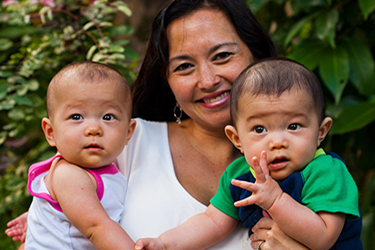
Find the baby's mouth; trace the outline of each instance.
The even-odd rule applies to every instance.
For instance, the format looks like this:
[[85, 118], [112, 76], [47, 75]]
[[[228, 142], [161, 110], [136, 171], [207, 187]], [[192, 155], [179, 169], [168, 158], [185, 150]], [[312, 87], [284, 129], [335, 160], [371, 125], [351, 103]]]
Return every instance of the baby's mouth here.
[[270, 164], [269, 162], [269, 168], [271, 171], [275, 171], [281, 169], [282, 169], [288, 164], [289, 160], [285, 157], [279, 157], [275, 158]]
[[272, 161], [271, 164], [276, 164], [288, 161], [289, 160], [284, 157], [279, 157], [281, 158], [277, 158]]
[[103, 149], [97, 144], [91, 144], [87, 146], [86, 145], [85, 149]]

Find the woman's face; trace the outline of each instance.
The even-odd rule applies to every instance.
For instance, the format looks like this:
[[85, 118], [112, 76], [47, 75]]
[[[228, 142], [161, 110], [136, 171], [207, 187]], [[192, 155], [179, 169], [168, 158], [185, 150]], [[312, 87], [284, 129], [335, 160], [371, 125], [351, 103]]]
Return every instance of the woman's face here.
[[247, 67], [253, 60], [252, 54], [246, 45], [240, 38], [236, 32], [232, 24], [222, 12], [215, 10], [203, 9], [192, 13], [185, 17], [173, 21], [167, 28], [167, 36], [169, 44], [169, 64], [167, 70], [167, 79], [176, 99], [186, 114], [201, 126], [212, 129], [214, 127], [222, 128], [231, 122], [229, 101], [231, 88], [234, 81], [241, 71]]

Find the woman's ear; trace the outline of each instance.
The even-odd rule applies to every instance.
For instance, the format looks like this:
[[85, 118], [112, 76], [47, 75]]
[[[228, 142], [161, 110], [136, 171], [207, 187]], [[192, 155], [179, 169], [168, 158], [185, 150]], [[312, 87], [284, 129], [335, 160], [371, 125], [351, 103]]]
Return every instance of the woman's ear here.
[[43, 118], [42, 121], [42, 128], [45, 135], [46, 140], [47, 140], [50, 145], [50, 146], [54, 147], [56, 146], [54, 137], [53, 128], [50, 119], [46, 118]]
[[131, 120], [129, 124], [127, 136], [126, 141], [126, 145], [127, 145], [133, 134], [136, 126], [136, 122], [135, 120]]
[[239, 138], [237, 131], [235, 127], [231, 125], [227, 125], [225, 128], [225, 133], [228, 138], [233, 144], [233, 145], [243, 153], [243, 150], [242, 145]]
[[318, 146], [320, 145], [323, 140], [324, 140], [330, 129], [332, 125], [332, 118], [328, 117], [326, 117], [322, 122], [319, 129], [318, 142]]

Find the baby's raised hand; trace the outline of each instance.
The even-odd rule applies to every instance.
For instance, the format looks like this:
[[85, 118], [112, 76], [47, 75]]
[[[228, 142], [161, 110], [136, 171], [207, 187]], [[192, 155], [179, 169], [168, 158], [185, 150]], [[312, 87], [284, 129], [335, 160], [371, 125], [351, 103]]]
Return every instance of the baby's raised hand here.
[[233, 204], [237, 207], [250, 205], [255, 204], [266, 210], [270, 209], [274, 202], [281, 197], [283, 192], [278, 184], [270, 175], [269, 170], [267, 164], [267, 160], [266, 151], [262, 151], [260, 157], [259, 162], [256, 156], [252, 158], [252, 164], [255, 174], [256, 182], [254, 183], [233, 179], [231, 183], [234, 185], [252, 192], [252, 195], [242, 200], [236, 202]]
[[163, 242], [158, 238], [142, 238], [137, 240], [135, 246], [135, 250], [165, 250], [166, 248]]

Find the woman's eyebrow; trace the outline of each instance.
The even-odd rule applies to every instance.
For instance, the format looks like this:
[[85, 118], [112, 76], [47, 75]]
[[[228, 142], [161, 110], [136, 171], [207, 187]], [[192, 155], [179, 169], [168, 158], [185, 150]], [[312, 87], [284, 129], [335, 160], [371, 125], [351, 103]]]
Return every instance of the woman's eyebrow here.
[[212, 53], [220, 48], [224, 46], [238, 46], [238, 43], [234, 42], [227, 42], [229, 43], [224, 43], [218, 44], [210, 49], [209, 52], [210, 53]]
[[[212, 53], [220, 48], [224, 46], [238, 46], [238, 43], [234, 42], [232, 42], [228, 43], [230, 42], [226, 43], [218, 44], [209, 49], [209, 53]], [[187, 55], [179, 55], [175, 57], [173, 57], [168, 61], [168, 65], [169, 65], [171, 61], [176, 60], [185, 60], [191, 58]]]

